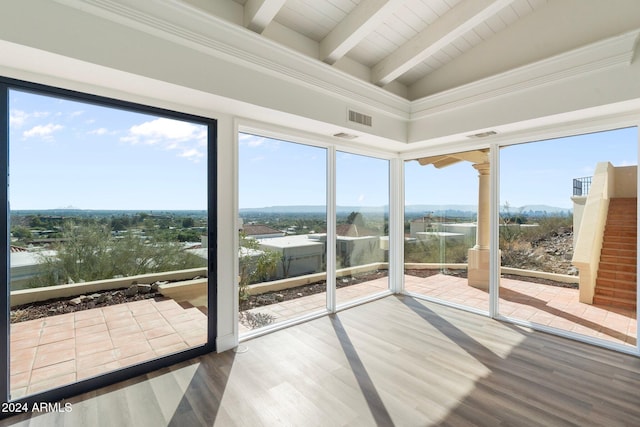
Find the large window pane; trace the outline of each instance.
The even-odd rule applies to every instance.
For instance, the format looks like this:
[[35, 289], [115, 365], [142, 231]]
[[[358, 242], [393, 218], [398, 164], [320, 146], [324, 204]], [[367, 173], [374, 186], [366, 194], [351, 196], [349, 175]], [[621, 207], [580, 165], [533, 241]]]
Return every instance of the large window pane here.
[[636, 346], [636, 300], [637, 146], [638, 140], [637, 127], [505, 147], [500, 152], [500, 244], [502, 263], [499, 310], [502, 315], [620, 344]]
[[336, 289], [336, 298], [338, 305], [369, 296], [388, 289], [388, 262], [389, 242], [388, 235], [389, 179], [389, 162], [385, 160], [337, 151], [336, 162]]
[[208, 231], [207, 160], [208, 126], [173, 119], [20, 91], [13, 89], [10, 93], [9, 189], [11, 238], [10, 255], [11, 300], [10, 375], [12, 399], [39, 392], [205, 344], [207, 340], [207, 235]]
[[459, 304], [486, 311], [489, 307], [489, 229], [490, 225], [489, 208], [489, 165], [488, 150], [473, 151], [425, 157], [405, 162], [405, 242], [404, 247], [405, 269], [405, 289], [410, 292], [451, 303]]
[[252, 330], [286, 321], [307, 314], [326, 309], [326, 172], [327, 154], [326, 149], [247, 134], [240, 134], [239, 155], [239, 170], [240, 242], [239, 265], [240, 332], [246, 333]]

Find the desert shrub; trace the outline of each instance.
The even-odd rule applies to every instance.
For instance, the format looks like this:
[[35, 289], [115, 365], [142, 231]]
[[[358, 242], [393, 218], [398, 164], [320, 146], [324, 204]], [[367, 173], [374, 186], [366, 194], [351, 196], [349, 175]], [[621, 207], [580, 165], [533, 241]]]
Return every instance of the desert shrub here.
[[179, 243], [163, 241], [149, 242], [132, 233], [126, 233], [116, 238], [112, 237], [110, 227], [98, 224], [88, 224], [78, 225], [74, 222], [66, 222], [63, 227], [63, 241], [57, 245], [55, 255], [42, 256], [40, 261], [43, 267], [43, 273], [32, 280], [29, 286], [38, 287], [69, 283], [107, 279], [159, 272], [205, 267], [207, 263], [205, 259], [185, 251]]

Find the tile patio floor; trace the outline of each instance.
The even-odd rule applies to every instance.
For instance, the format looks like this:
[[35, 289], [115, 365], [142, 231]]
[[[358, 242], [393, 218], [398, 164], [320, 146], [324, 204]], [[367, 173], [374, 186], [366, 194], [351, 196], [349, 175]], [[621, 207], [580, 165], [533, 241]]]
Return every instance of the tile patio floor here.
[[12, 324], [10, 340], [11, 355], [10, 367], [11, 395], [14, 399], [29, 394], [70, 383], [102, 373], [205, 343], [207, 316], [196, 307], [184, 308], [171, 299], [161, 300], [148, 299], [139, 301], [54, 316]]
[[[501, 289], [499, 303], [499, 310], [502, 315], [579, 333], [585, 335], [635, 347], [637, 330], [636, 315], [634, 311], [579, 303], [578, 290], [504, 278], [501, 278]], [[425, 278], [405, 275], [405, 289], [410, 292], [487, 311], [489, 310], [489, 297], [488, 292], [468, 286], [465, 278], [441, 274]], [[261, 312], [273, 316], [275, 322], [281, 322], [308, 313], [324, 310], [326, 305], [326, 294], [322, 293], [250, 310], [255, 313]], [[388, 281], [386, 277], [336, 290], [338, 304], [386, 290]], [[240, 334], [250, 330], [240, 324]]]
[[[579, 289], [566, 288], [504, 278], [500, 279], [499, 313], [505, 316], [577, 333], [631, 346], [636, 346], [637, 324], [635, 311], [611, 307], [591, 305], [579, 302]], [[426, 278], [405, 275], [405, 287], [407, 291], [425, 295], [435, 298], [488, 311], [489, 307], [489, 297], [488, 292], [467, 285], [467, 279], [448, 275], [439, 274]]]
[[[206, 315], [196, 307], [184, 308], [171, 299], [159, 301], [151, 299], [17, 323], [11, 325], [11, 396], [15, 398], [79, 380], [193, 346], [206, 342]], [[501, 278], [500, 313], [507, 316], [632, 346], [636, 343], [637, 326], [635, 312], [619, 309], [582, 304], [578, 300], [578, 290]], [[488, 292], [467, 286], [466, 279], [442, 274], [425, 278], [405, 275], [405, 287], [407, 291], [488, 311], [489, 299]], [[308, 313], [325, 310], [327, 294], [323, 293], [249, 310], [272, 315], [277, 323]], [[388, 288], [388, 279], [384, 277], [375, 280], [337, 289], [336, 294], [339, 304], [384, 291]], [[240, 334], [249, 330], [240, 324]]]

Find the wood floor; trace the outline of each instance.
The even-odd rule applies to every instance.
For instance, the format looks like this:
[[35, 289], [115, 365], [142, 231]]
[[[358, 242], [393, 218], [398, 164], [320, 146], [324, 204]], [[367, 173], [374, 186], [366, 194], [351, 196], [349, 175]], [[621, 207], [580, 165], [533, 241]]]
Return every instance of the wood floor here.
[[245, 342], [246, 352], [214, 354], [203, 357], [71, 399], [72, 412], [20, 416], [0, 421], [0, 426], [208, 426], [387, 426], [472, 425], [489, 426], [638, 425], [640, 421], [640, 359], [499, 322], [476, 315], [401, 296], [392, 296]]

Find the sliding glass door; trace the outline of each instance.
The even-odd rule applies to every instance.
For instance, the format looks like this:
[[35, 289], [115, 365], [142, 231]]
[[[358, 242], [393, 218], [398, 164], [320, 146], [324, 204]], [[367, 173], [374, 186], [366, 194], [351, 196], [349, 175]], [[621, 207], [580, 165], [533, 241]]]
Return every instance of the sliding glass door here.
[[262, 328], [283, 323], [305, 315], [320, 311], [326, 311], [326, 249], [327, 241], [326, 178], [327, 150], [323, 148], [243, 133], [239, 137], [239, 213], [240, 217], [239, 236], [239, 331], [243, 334]]
[[624, 346], [636, 346], [637, 230], [637, 160], [638, 128], [621, 129], [503, 147], [500, 151], [500, 197], [499, 234], [502, 276], [500, 282], [499, 313], [504, 316]]
[[10, 400], [26, 398], [61, 387], [91, 381], [106, 374], [133, 367], [132, 372], [141, 372], [160, 360], [170, 361], [213, 349], [215, 311], [210, 312], [212, 297], [209, 279], [215, 272], [215, 259], [211, 260], [210, 242], [215, 249], [215, 220], [215, 197], [210, 188], [215, 182], [215, 121], [38, 86], [7, 83], [8, 128], [8, 161], [4, 165], [10, 176], [7, 205], [8, 244], [4, 250], [8, 260], [7, 284], [8, 374]]
[[404, 253], [405, 288], [408, 292], [434, 299], [483, 311], [489, 311], [489, 238], [490, 234], [489, 197], [489, 150], [476, 150], [451, 154], [420, 157], [405, 162]]
[[388, 274], [389, 264], [389, 160], [337, 151], [336, 156], [336, 297], [338, 306], [388, 290], [389, 286]]

